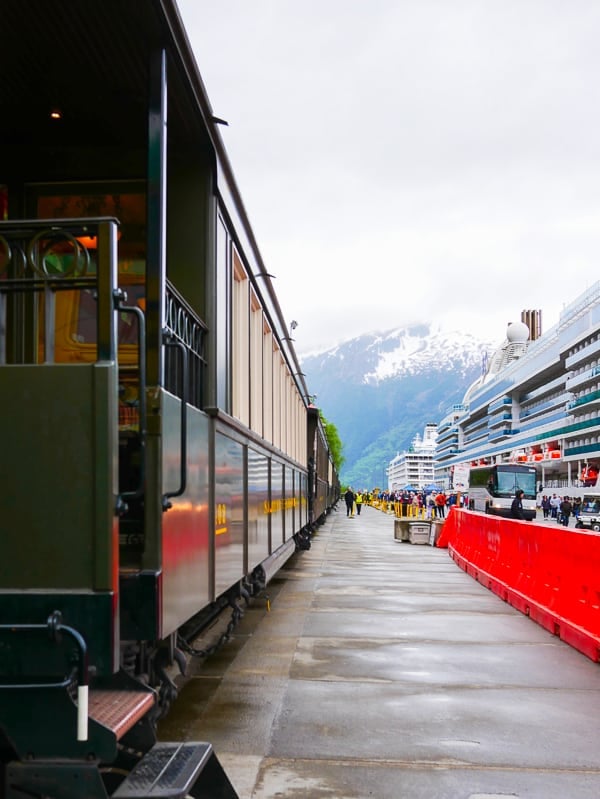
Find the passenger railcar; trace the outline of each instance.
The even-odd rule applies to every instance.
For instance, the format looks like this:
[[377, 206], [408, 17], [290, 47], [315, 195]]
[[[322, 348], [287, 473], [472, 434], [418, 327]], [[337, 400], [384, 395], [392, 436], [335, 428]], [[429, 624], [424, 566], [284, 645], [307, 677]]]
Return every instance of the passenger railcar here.
[[339, 479], [336, 471], [322, 420], [318, 409], [311, 404], [308, 409], [308, 439], [309, 491], [311, 497], [309, 518], [312, 529], [323, 521], [329, 510], [335, 506], [341, 494]]
[[176, 694], [169, 667], [185, 665], [181, 635], [263, 585], [292, 552], [308, 545], [310, 532], [335, 500], [339, 487], [318, 415], [308, 409], [308, 393], [271, 280], [263, 264], [174, 0], [105, 0], [101, 3], [4, 1], [4, 67], [0, 90], [0, 398], [0, 769], [5, 796], [146, 796], [147, 784], [138, 775], [139, 766], [157, 777], [157, 791], [173, 775], [169, 796], [194, 795], [205, 773], [204, 795], [236, 796], [208, 744], [155, 744], [155, 724]]

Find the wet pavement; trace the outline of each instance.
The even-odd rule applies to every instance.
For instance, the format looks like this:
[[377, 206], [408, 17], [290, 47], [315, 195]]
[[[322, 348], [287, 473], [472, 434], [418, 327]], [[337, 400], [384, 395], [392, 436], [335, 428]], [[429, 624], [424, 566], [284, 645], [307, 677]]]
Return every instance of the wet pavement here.
[[294, 556], [247, 611], [233, 638], [218, 654], [200, 663], [159, 732], [163, 740], [209, 740], [241, 799], [301, 798], [306, 799], [475, 799], [598, 799], [600, 795], [600, 673], [597, 665], [519, 613], [464, 573], [443, 550], [394, 540], [394, 518], [369, 507], [352, 519], [340, 507], [315, 534], [311, 550]]

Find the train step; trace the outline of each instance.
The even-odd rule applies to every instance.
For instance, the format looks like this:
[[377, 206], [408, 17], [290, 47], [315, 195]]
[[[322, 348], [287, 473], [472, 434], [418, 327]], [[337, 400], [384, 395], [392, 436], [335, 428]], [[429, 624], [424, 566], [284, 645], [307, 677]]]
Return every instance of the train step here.
[[113, 799], [152, 799], [162, 797], [166, 799], [183, 799], [188, 796], [200, 799], [240, 799], [226, 775], [214, 752], [211, 744], [202, 742], [173, 743], [161, 742], [155, 745], [135, 767], [124, 781], [112, 795]]
[[89, 695], [89, 714], [94, 720], [113, 731], [118, 741], [154, 706], [155, 696], [153, 692], [125, 690], [92, 690]]

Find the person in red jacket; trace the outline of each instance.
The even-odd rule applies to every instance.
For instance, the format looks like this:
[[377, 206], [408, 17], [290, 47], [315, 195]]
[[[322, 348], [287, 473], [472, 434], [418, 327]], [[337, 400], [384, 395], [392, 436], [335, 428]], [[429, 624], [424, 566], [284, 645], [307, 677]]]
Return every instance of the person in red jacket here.
[[435, 498], [436, 513], [439, 518], [445, 518], [445, 511], [447, 499], [446, 495], [442, 492], [439, 492]]

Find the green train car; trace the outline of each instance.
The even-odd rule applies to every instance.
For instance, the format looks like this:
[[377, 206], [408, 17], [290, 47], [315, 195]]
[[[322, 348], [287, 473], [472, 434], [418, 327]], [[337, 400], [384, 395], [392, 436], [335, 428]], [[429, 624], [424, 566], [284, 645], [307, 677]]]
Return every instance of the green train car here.
[[313, 408], [284, 319], [245, 212], [179, 13], [173, 0], [105, 0], [101, 2], [3, 0], [4, 66], [0, 90], [0, 476], [0, 794], [4, 797], [236, 797], [236, 793], [208, 742], [156, 742], [156, 723], [177, 697], [174, 669], [185, 670], [192, 634], [221, 611], [258, 592], [293, 552], [309, 546], [311, 532], [339, 497], [339, 485], [317, 410]]

